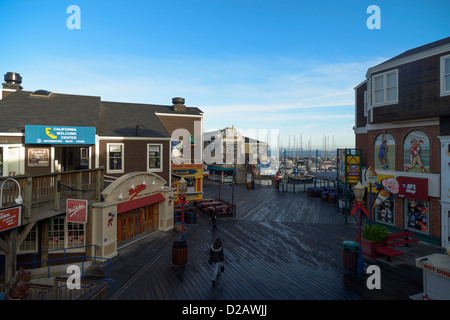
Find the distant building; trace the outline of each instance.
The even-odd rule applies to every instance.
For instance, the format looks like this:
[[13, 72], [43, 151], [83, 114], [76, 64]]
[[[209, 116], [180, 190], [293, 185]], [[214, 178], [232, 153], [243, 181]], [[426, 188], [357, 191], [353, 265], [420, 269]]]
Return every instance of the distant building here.
[[[366, 166], [373, 165], [378, 175], [378, 181], [398, 183], [400, 190], [398, 195], [383, 202], [374, 209], [375, 221], [396, 229], [410, 229], [425, 240], [445, 246], [450, 246], [450, 65], [450, 37], [406, 51], [384, 62], [368, 69], [365, 80], [355, 88], [356, 107], [355, 124], [356, 148], [362, 148], [362, 163]], [[397, 181], [386, 180], [392, 178]]]
[[248, 175], [253, 175], [258, 168], [258, 164], [268, 162], [268, 143], [244, 136], [232, 126], [219, 130], [204, 133], [205, 155], [204, 160], [206, 163], [210, 180], [217, 180], [223, 182], [229, 182], [244, 183], [248, 181]]

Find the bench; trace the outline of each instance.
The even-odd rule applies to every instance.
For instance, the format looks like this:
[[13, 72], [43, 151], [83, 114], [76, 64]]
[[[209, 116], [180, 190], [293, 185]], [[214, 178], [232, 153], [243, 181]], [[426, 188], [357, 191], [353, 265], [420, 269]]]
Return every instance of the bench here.
[[391, 258], [397, 256], [401, 255], [404, 253], [396, 249], [388, 247], [379, 247], [381, 248], [377, 248], [376, 251], [377, 252], [383, 255], [387, 256], [388, 261], [391, 261]]
[[[408, 245], [409, 243], [413, 243], [421, 240], [417, 238], [409, 238], [414, 236], [414, 232], [406, 230], [405, 231], [395, 232], [388, 235], [387, 240], [387, 246], [390, 247], [401, 245], [409, 246]], [[396, 241], [399, 240], [401, 241]]]
[[416, 238], [409, 238], [414, 236], [414, 232], [406, 230], [404, 231], [390, 233], [387, 238], [387, 243], [385, 247], [377, 248], [376, 251], [381, 254], [387, 256], [388, 261], [391, 261], [391, 258], [402, 254], [404, 253], [391, 247], [402, 245], [408, 246], [408, 244], [420, 241], [420, 239]]

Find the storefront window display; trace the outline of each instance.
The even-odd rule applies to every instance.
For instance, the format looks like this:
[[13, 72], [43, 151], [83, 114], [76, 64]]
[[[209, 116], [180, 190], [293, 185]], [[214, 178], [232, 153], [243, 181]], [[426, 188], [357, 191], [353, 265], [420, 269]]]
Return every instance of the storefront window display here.
[[407, 229], [417, 232], [428, 233], [429, 231], [428, 220], [429, 222], [429, 201], [414, 199], [405, 199], [406, 220], [405, 223]]
[[385, 131], [381, 132], [375, 139], [374, 146], [374, 158], [375, 169], [391, 170], [395, 170], [395, 140], [393, 136]]
[[424, 132], [416, 130], [409, 133], [406, 137], [404, 141], [403, 153], [404, 155], [404, 172], [415, 172], [430, 173], [430, 142], [428, 136]]
[[394, 225], [395, 221], [394, 216], [395, 218], [395, 212], [394, 203], [395, 201], [393, 197], [389, 197], [391, 198], [386, 199], [376, 206], [374, 210], [375, 214], [375, 220], [378, 222], [387, 224]]

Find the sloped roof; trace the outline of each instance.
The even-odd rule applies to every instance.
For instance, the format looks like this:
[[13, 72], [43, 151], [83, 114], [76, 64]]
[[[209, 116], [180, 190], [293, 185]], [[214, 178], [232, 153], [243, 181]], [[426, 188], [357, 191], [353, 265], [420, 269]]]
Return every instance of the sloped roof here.
[[0, 132], [19, 132], [23, 131], [25, 125], [54, 125], [77, 126], [96, 126], [99, 119], [99, 111], [100, 97], [52, 93], [49, 97], [45, 97], [31, 96], [31, 91], [17, 91], [0, 100]]
[[155, 109], [152, 105], [124, 103], [108, 102], [101, 102], [100, 113], [100, 120], [98, 124], [97, 131], [98, 135], [103, 136], [139, 137], [154, 137], [159, 138], [166, 137], [170, 137], [170, 135], [165, 128], [155, 113]]
[[174, 111], [171, 106], [101, 101], [101, 97], [53, 93], [48, 96], [33, 96], [31, 91], [17, 91], [0, 100], [0, 132], [23, 132], [25, 125], [74, 126], [96, 127], [96, 133], [101, 136], [168, 138], [169, 134], [155, 113], [185, 114], [202, 116], [202, 111], [195, 107], [186, 107], [186, 111]]

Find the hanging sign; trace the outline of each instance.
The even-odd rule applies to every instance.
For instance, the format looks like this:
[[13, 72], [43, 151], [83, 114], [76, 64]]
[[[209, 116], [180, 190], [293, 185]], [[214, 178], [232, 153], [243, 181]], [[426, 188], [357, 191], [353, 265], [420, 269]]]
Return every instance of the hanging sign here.
[[399, 190], [398, 194], [406, 198], [424, 200], [429, 200], [428, 187], [428, 179], [424, 178], [407, 177], [403, 176], [399, 176], [395, 178], [397, 179], [399, 186]]
[[0, 232], [11, 229], [21, 226], [22, 206], [14, 206], [16, 207], [12, 207], [0, 209]]
[[71, 145], [77, 144], [86, 145], [95, 144], [95, 127], [78, 127], [56, 126], [25, 125], [25, 144], [50, 144]]
[[69, 222], [82, 223], [87, 223], [88, 202], [87, 200], [73, 199], [67, 199], [66, 204], [66, 220]]

